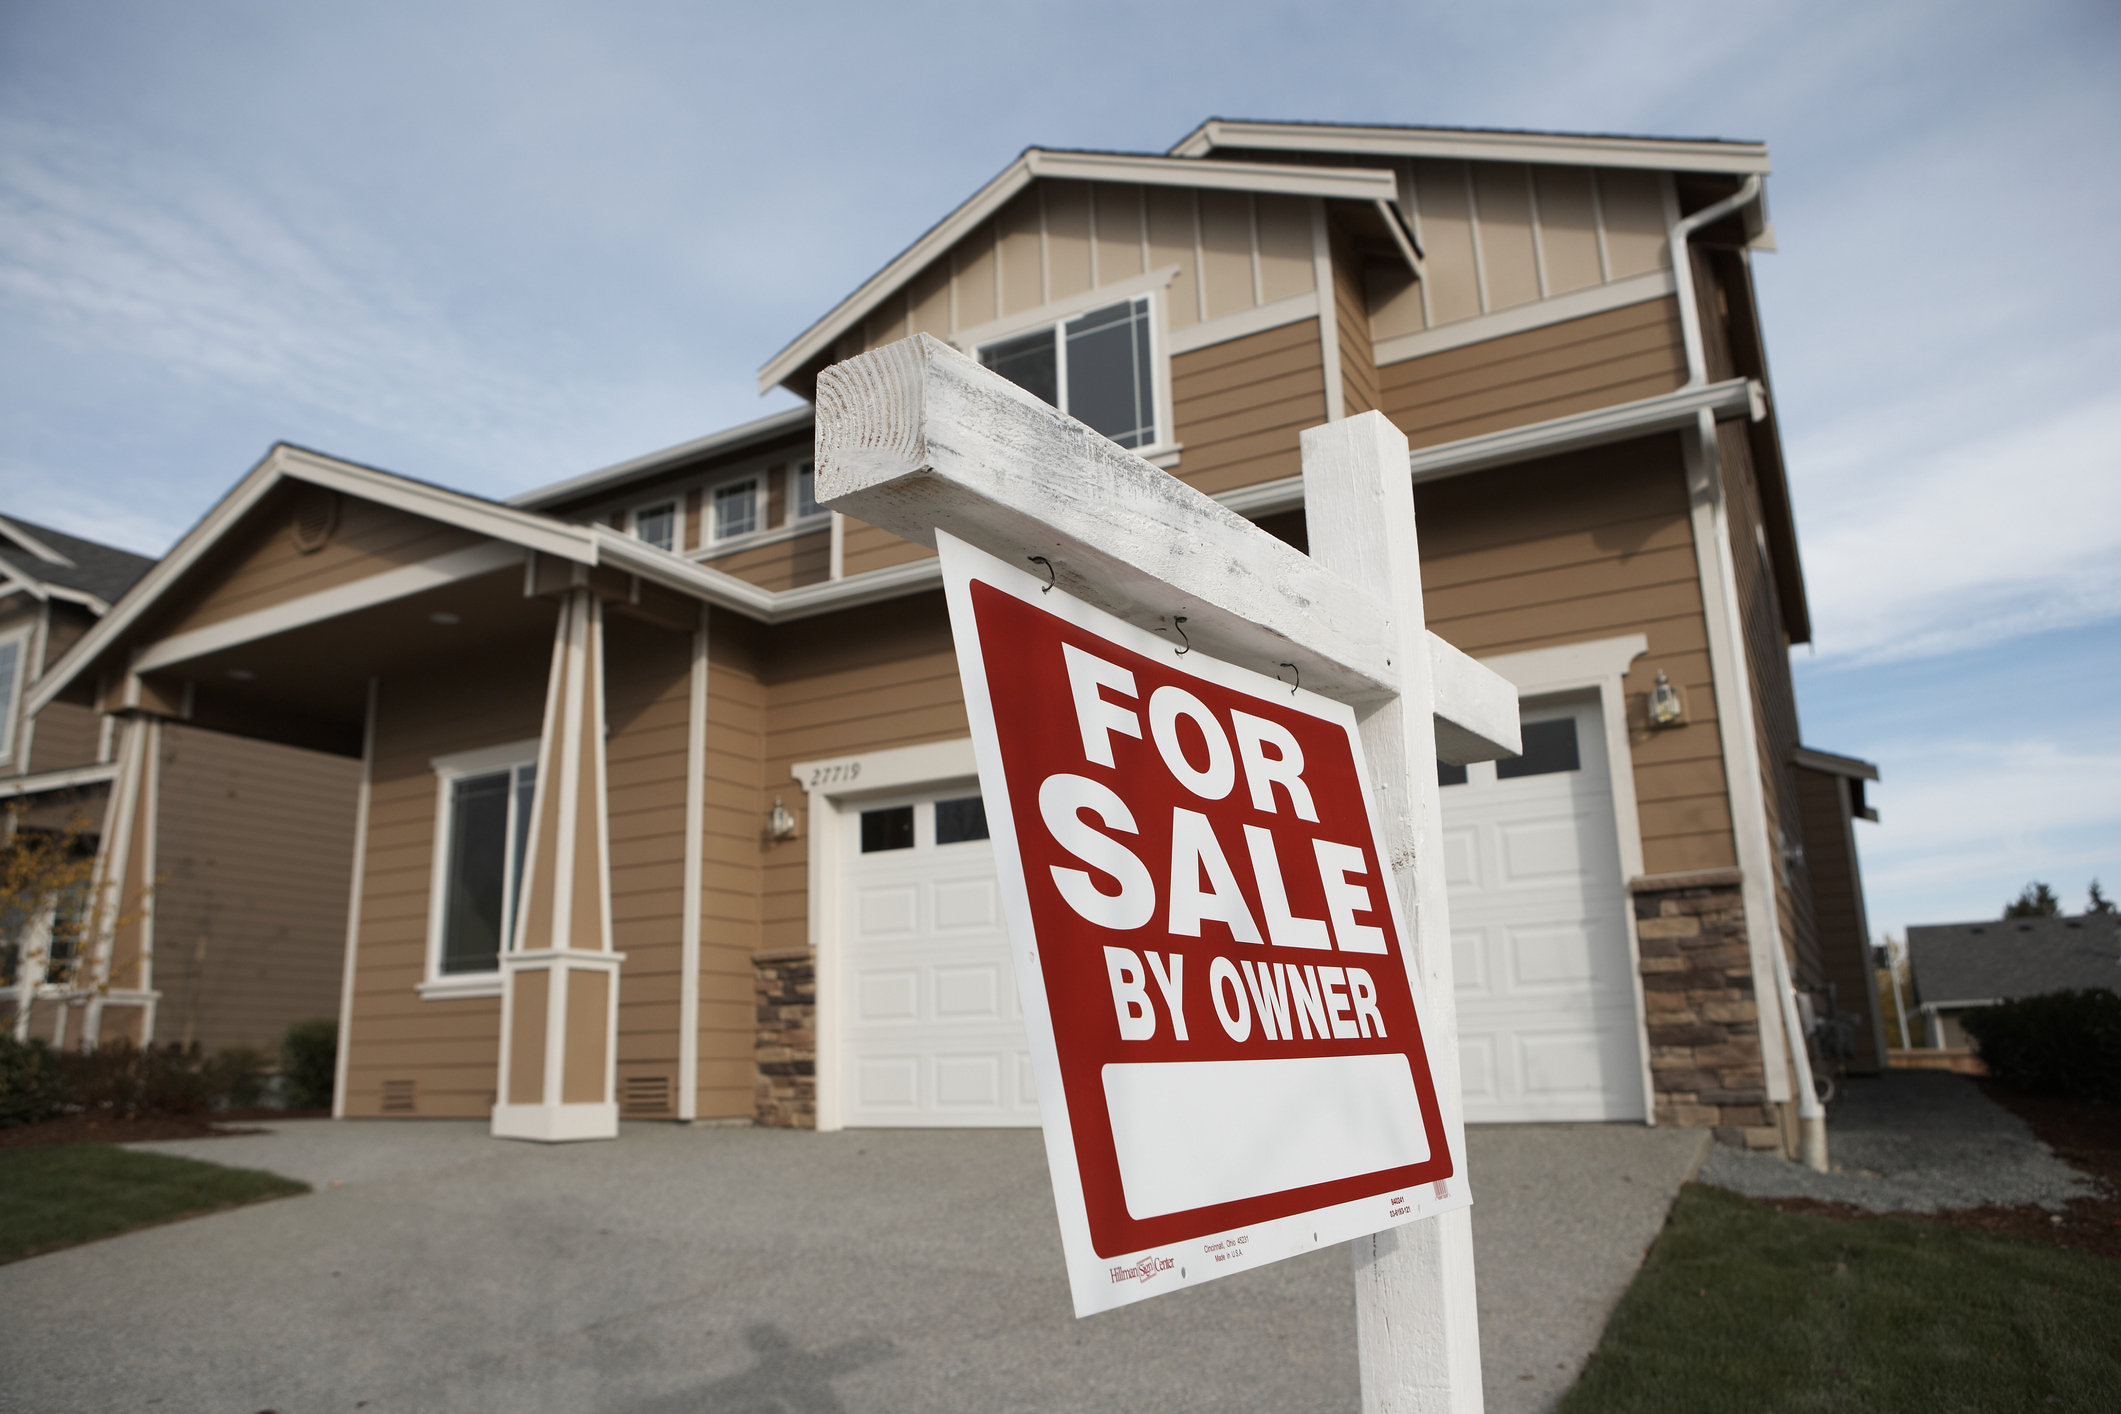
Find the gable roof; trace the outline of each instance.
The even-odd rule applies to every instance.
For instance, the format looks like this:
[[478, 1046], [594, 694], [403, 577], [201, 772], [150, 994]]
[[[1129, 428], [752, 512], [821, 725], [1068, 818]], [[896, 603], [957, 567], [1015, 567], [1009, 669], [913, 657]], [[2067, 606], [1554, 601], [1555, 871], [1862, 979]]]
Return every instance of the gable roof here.
[[815, 409], [806, 404], [571, 478], [511, 497], [505, 504], [528, 509], [540, 509], [620, 487], [627, 482], [672, 470], [692, 461], [739, 452], [808, 427], [815, 418]]
[[155, 560], [14, 517], [0, 517], [0, 570], [41, 598], [54, 594], [84, 605], [101, 615], [147, 572]]
[[1924, 1005], [1994, 1002], [2067, 989], [2100, 988], [2121, 992], [2121, 916], [2087, 915], [2078, 917], [2035, 918], [1909, 927], [1908, 944], [1918, 993]]
[[758, 373], [761, 393], [795, 376], [893, 292], [1039, 178], [1246, 191], [1374, 202], [1397, 201], [1397, 178], [1390, 170], [1217, 161], [1212, 163], [1158, 154], [1032, 148], [931, 228], [765, 364]]
[[1210, 118], [1168, 150], [1170, 156], [1201, 159], [1220, 149], [1322, 151], [1389, 158], [1420, 157], [1750, 175], [1764, 175], [1771, 171], [1766, 143], [1750, 141], [1417, 125], [1351, 124]]

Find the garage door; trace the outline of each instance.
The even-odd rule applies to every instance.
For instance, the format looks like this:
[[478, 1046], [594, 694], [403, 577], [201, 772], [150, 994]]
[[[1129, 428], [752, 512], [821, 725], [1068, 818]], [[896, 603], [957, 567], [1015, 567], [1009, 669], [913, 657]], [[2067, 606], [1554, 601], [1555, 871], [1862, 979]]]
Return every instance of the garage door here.
[[842, 995], [847, 1001], [842, 1045], [844, 1122], [851, 1126], [948, 1127], [1024, 1127], [1039, 1123], [1024, 1026], [1008, 951], [991, 844], [979, 796], [963, 788], [875, 802], [845, 812]]
[[1444, 769], [1443, 811], [1466, 1119], [1471, 1122], [1620, 1120], [1644, 1118], [1640, 1052], [1610, 780], [1599, 707], [1594, 704], [1524, 710], [1525, 755], [1516, 761]]

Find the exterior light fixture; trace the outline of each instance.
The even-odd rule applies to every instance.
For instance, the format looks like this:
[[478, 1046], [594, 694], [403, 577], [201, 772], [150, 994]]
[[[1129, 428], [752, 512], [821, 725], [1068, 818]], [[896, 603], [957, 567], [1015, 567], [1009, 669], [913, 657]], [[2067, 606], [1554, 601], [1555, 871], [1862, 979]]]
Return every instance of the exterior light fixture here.
[[1670, 683], [1665, 672], [1660, 668], [1649, 696], [1647, 710], [1649, 724], [1654, 728], [1664, 728], [1684, 724], [1685, 708], [1680, 691]]
[[797, 822], [795, 816], [785, 806], [781, 798], [776, 797], [768, 815], [767, 828], [768, 838], [776, 841], [793, 839], [797, 832]]

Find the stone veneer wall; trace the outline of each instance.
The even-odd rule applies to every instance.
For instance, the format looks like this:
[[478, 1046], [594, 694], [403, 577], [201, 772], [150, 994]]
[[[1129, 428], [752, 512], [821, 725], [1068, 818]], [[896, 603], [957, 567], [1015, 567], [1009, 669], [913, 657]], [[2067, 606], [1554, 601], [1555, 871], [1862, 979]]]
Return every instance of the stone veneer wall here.
[[754, 953], [756, 1012], [755, 1057], [755, 1122], [774, 1127], [816, 1128], [816, 987], [814, 958], [808, 947]]
[[1686, 875], [1654, 876], [1631, 880], [1658, 1124], [1714, 1128], [1718, 1140], [1751, 1148], [1779, 1148], [1783, 1142], [1778, 1117], [1768, 1101], [1758, 1028], [1756, 995], [1738, 870], [1715, 870]]

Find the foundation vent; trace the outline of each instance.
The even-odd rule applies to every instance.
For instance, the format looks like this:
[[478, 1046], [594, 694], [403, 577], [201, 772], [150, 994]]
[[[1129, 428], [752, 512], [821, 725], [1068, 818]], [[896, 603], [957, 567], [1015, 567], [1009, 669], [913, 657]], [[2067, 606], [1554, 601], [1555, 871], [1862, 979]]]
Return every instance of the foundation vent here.
[[671, 1081], [669, 1076], [629, 1076], [624, 1079], [621, 1101], [622, 1112], [631, 1115], [667, 1115], [672, 1112], [671, 1097]]
[[415, 1113], [417, 1108], [416, 1093], [416, 1081], [411, 1079], [387, 1080], [382, 1083], [381, 1112], [386, 1113]]

